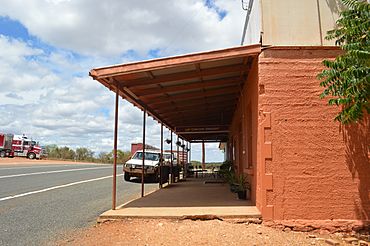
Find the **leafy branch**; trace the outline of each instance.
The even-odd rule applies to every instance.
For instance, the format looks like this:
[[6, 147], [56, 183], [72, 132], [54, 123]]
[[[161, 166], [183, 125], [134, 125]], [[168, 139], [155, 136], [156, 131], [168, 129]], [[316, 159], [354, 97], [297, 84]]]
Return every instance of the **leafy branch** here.
[[336, 45], [340, 45], [344, 53], [336, 58], [334, 61], [324, 60], [323, 63], [327, 69], [323, 70], [318, 76], [321, 81], [320, 86], [325, 88], [320, 97], [322, 98], [329, 97], [328, 103], [331, 105], [342, 106], [342, 110], [337, 115], [334, 119], [344, 124], [347, 124], [359, 121], [363, 119], [364, 115], [370, 113], [370, 106], [369, 102], [370, 94], [370, 39], [369, 35], [370, 29], [370, 5], [367, 1], [357, 0], [340, 0], [348, 8], [341, 13], [337, 23], [337, 28], [328, 32], [326, 38], [328, 40], [336, 39]]

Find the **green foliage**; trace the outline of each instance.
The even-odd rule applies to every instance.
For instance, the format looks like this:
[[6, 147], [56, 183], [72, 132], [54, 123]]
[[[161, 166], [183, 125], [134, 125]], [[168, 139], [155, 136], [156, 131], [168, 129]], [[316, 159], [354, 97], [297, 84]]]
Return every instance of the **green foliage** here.
[[250, 189], [250, 185], [248, 181], [247, 180], [246, 176], [243, 175], [245, 174], [241, 174], [237, 177], [238, 191], [244, 191], [248, 189]]
[[[62, 147], [58, 147], [56, 144], [46, 146], [46, 150], [48, 154], [49, 159], [72, 160], [86, 162], [109, 163], [113, 163], [113, 151], [109, 152], [110, 153], [105, 152], [101, 152], [95, 157], [94, 152], [87, 148], [83, 147], [78, 148], [74, 150], [66, 146]], [[123, 164], [131, 157], [131, 153], [128, 151], [117, 150], [117, 164]]]
[[81, 148], [77, 148], [75, 152], [76, 160], [87, 160], [91, 161], [93, 160], [94, 152], [93, 152], [90, 150], [86, 148], [82, 147]]
[[319, 84], [325, 88], [320, 97], [324, 98], [329, 96], [329, 104], [332, 105], [342, 106], [342, 110], [334, 119], [344, 124], [355, 122], [363, 119], [364, 115], [370, 112], [369, 99], [370, 95], [370, 39], [369, 35], [370, 29], [370, 4], [365, 1], [355, 0], [341, 0], [347, 9], [342, 12], [337, 22], [337, 28], [328, 32], [326, 39], [331, 40], [335, 39], [337, 44], [344, 50], [344, 54], [340, 55], [333, 61], [326, 60], [322, 62], [328, 69], [322, 71], [317, 77], [323, 81]]
[[227, 183], [232, 184], [237, 182], [237, 178], [234, 169], [233, 162], [231, 161], [224, 161], [220, 167], [219, 174]]
[[[221, 163], [216, 162], [213, 162], [209, 163], [205, 163], [205, 165], [206, 169], [218, 168], [223, 164]], [[191, 162], [191, 166], [192, 166], [196, 169], [202, 169], [202, 163], [200, 161], [192, 160]]]
[[227, 161], [224, 161], [220, 167], [220, 170], [232, 170], [234, 168], [233, 163], [233, 162], [229, 160], [225, 160]]
[[100, 152], [98, 155], [97, 159], [100, 160], [101, 163], [113, 163], [113, 152], [108, 152], [110, 153], [104, 152]]
[[57, 145], [49, 145], [45, 147], [48, 154], [48, 157], [54, 159], [73, 159], [75, 158], [75, 154], [74, 150], [66, 146], [62, 147], [58, 147]]
[[[127, 152], [121, 150], [117, 150], [117, 163], [124, 163], [128, 160], [129, 160], [131, 156], [131, 152], [127, 151]], [[112, 161], [113, 163], [113, 160]]]

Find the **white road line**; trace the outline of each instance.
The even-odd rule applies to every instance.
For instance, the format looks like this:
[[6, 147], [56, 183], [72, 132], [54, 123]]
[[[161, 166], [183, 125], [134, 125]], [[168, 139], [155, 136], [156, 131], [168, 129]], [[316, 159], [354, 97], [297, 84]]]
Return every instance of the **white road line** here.
[[16, 167], [4, 168], [0, 167], [0, 171], [3, 170], [21, 169], [26, 169], [39, 168], [52, 167], [56, 167], [71, 166], [71, 164], [69, 165], [49, 165], [33, 166], [22, 166]]
[[77, 171], [90, 170], [103, 169], [112, 168], [110, 167], [96, 167], [92, 168], [86, 168], [72, 169], [60, 170], [50, 171], [38, 172], [30, 173], [16, 174], [12, 175], [0, 176], [0, 179], [16, 177], [26, 176], [35, 175], [46, 174], [55, 173], [70, 172]]
[[34, 166], [30, 165], [28, 166], [10, 167], [6, 167], [4, 168], [0, 166], [0, 172], [1, 170], [24, 169], [40, 168], [53, 167], [62, 167], [67, 166], [71, 167], [76, 166], [107, 166], [107, 165], [111, 166], [111, 164], [80, 164], [70, 163], [72, 164], [67, 164], [63, 165], [59, 164], [51, 165], [42, 165]]
[[[57, 186], [47, 188], [35, 191], [28, 192], [11, 196], [0, 198], [0, 202], [12, 199], [26, 196], [39, 193], [45, 192], [57, 189], [68, 187], [76, 185], [90, 182], [97, 181], [113, 177], [113, 175], [109, 175], [111, 176], [108, 176], [92, 179], [80, 181], [75, 182]], [[123, 175], [124, 174], [120, 174], [116, 176], [118, 177]]]

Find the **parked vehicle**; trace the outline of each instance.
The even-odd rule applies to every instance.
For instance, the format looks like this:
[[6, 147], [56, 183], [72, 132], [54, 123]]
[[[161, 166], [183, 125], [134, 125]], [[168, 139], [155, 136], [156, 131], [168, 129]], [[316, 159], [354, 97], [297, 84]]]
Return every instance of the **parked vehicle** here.
[[25, 157], [31, 159], [39, 159], [44, 157], [44, 152], [37, 142], [29, 138], [25, 135], [21, 135], [5, 134], [0, 133], [0, 157], [14, 157], [16, 156], [21, 157]]
[[12, 134], [8, 134], [0, 133], [0, 158], [9, 157], [13, 156], [12, 149], [12, 143], [14, 135]]
[[30, 139], [27, 136], [23, 135], [14, 135], [13, 141], [12, 144], [12, 149], [14, 153], [14, 156], [22, 157], [26, 157], [30, 159], [40, 159], [42, 156], [42, 149], [38, 144], [37, 142]]
[[[158, 181], [159, 175], [160, 155], [161, 155], [160, 151], [156, 150], [145, 150], [144, 171], [144, 177], [150, 177], [153, 181]], [[123, 166], [124, 178], [125, 181], [129, 181], [133, 177], [141, 177], [142, 173], [142, 169], [143, 151], [138, 149], [134, 154]], [[177, 166], [177, 161], [176, 157], [174, 153], [163, 153], [163, 166], [170, 166], [171, 160], [171, 155], [173, 162], [173, 166]]]

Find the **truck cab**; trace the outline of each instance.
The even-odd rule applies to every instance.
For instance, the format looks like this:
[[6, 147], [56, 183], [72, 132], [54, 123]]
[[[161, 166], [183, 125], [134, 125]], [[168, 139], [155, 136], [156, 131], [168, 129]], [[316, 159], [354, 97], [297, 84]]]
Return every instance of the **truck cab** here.
[[14, 154], [14, 156], [22, 157], [26, 157], [30, 159], [40, 159], [42, 155], [42, 148], [39, 146], [37, 142], [30, 139], [27, 136], [23, 135], [14, 135], [14, 137], [12, 143], [12, 150]]

